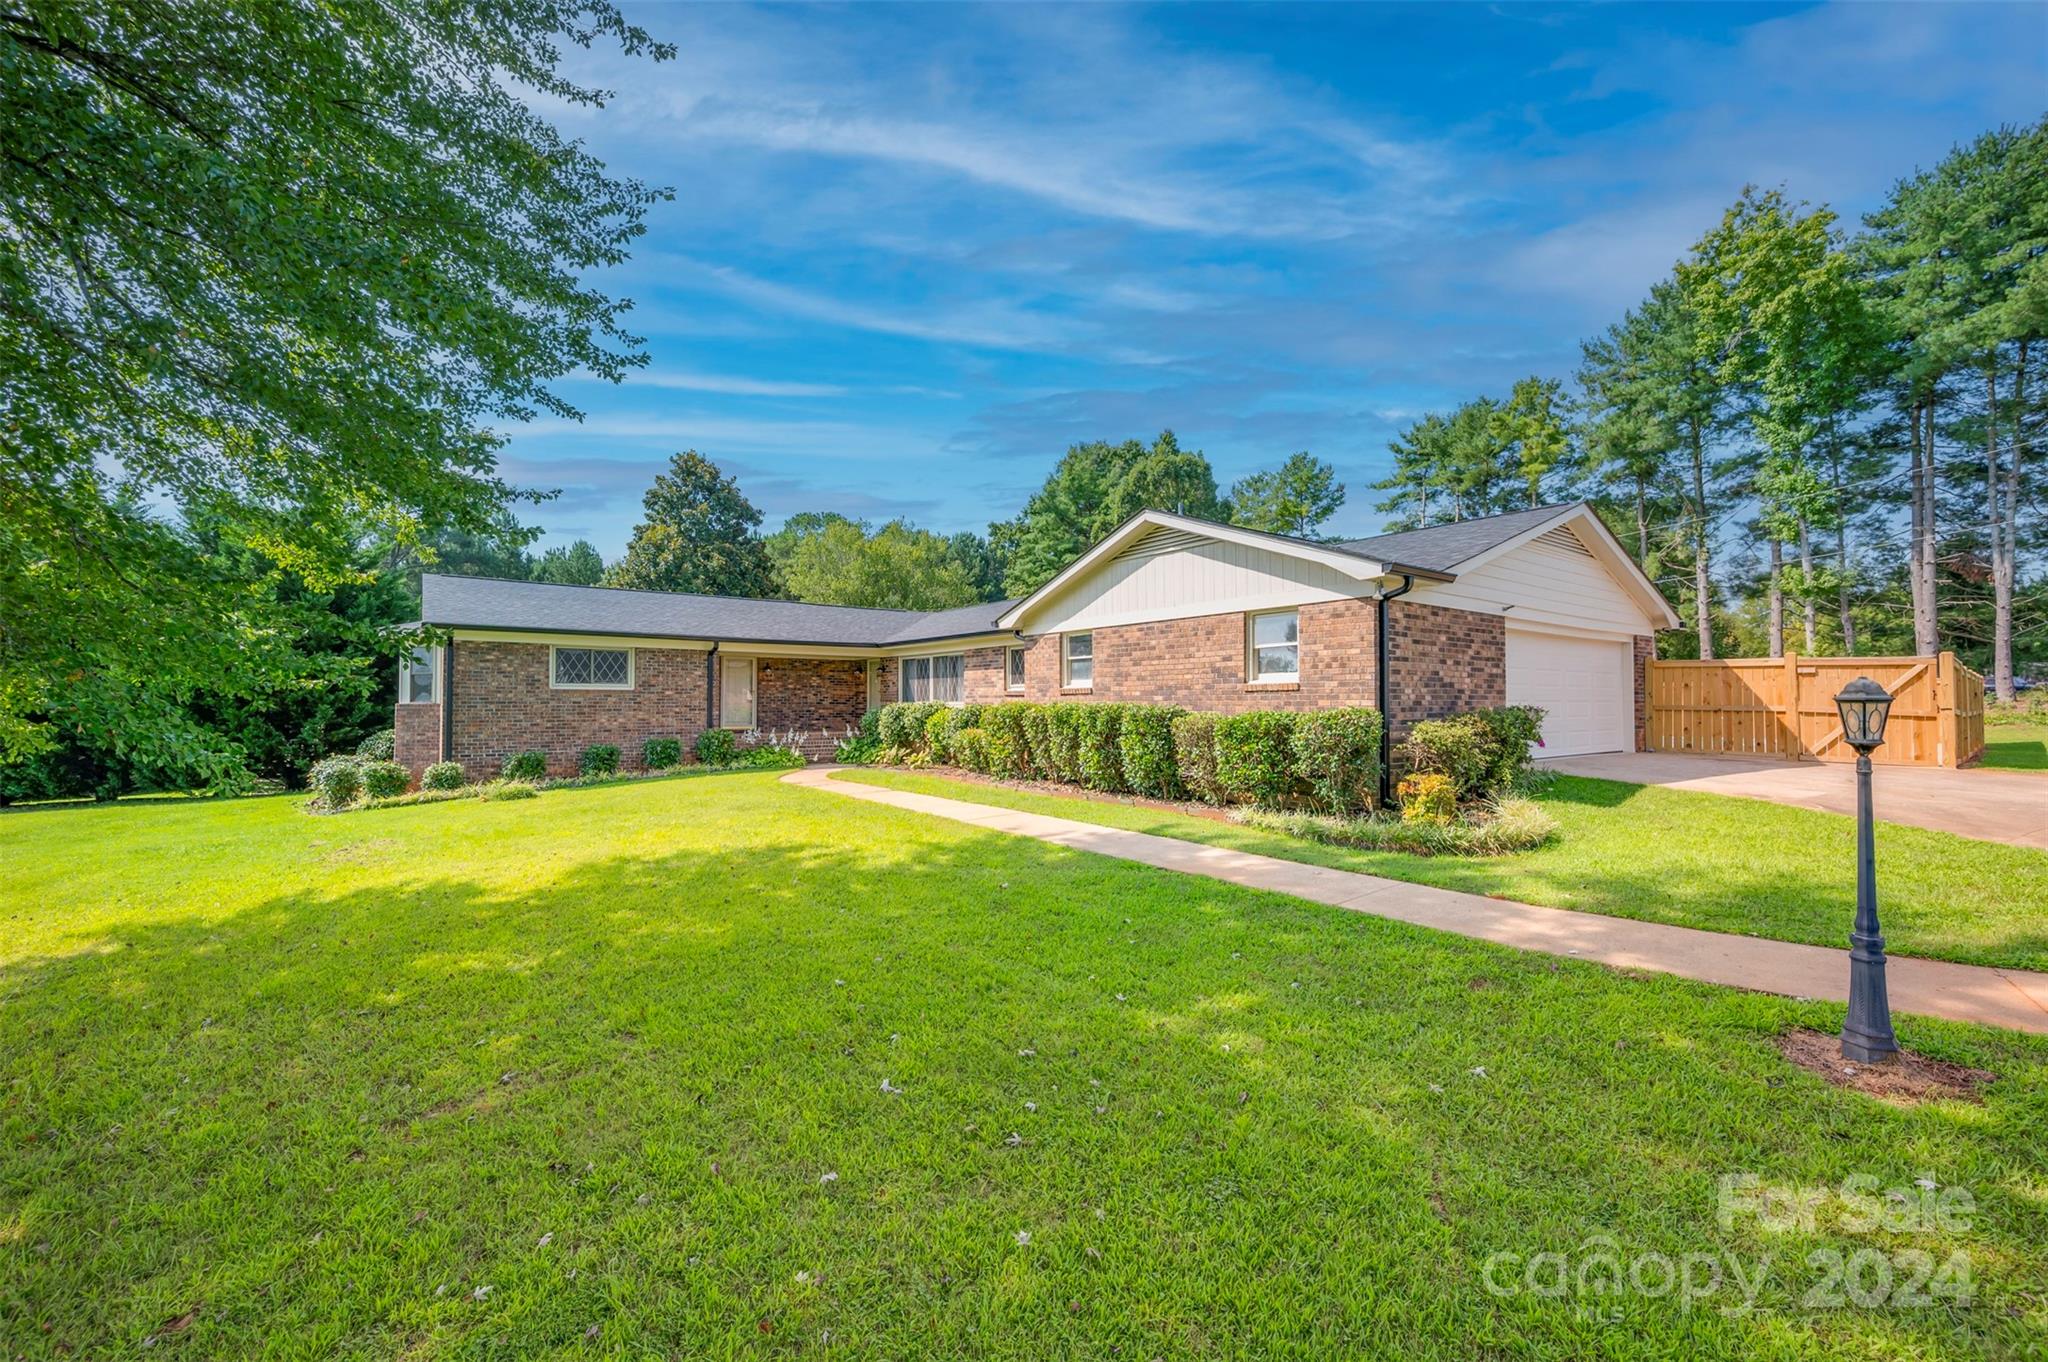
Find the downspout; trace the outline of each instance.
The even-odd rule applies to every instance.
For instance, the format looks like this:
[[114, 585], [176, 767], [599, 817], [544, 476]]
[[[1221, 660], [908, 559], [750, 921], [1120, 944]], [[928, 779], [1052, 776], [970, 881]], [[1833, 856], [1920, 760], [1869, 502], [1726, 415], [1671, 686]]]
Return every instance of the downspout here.
[[454, 700], [452, 684], [454, 673], [455, 641], [451, 633], [443, 651], [443, 670], [441, 694], [442, 724], [441, 739], [442, 743], [441, 762], [455, 760], [452, 748], [453, 726], [453, 704]]
[[1391, 804], [1391, 692], [1389, 634], [1389, 601], [1406, 594], [1413, 588], [1414, 576], [1403, 572], [1400, 588], [1390, 591], [1382, 589], [1377, 601], [1376, 628], [1376, 696], [1380, 713], [1381, 730], [1379, 784], [1379, 805], [1383, 810]]
[[706, 656], [705, 720], [704, 727], [707, 732], [716, 726], [715, 719], [715, 690], [714, 683], [715, 665], [719, 649], [719, 642], [714, 640]]

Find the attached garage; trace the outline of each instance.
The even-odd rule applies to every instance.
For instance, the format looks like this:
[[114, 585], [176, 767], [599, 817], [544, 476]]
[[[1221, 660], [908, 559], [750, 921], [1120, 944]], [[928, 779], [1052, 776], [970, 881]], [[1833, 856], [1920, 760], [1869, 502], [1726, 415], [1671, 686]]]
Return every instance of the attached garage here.
[[1506, 632], [1506, 691], [1509, 704], [1541, 706], [1545, 711], [1542, 757], [1552, 757], [1630, 750], [1634, 747], [1633, 649], [1630, 643], [1512, 629]]

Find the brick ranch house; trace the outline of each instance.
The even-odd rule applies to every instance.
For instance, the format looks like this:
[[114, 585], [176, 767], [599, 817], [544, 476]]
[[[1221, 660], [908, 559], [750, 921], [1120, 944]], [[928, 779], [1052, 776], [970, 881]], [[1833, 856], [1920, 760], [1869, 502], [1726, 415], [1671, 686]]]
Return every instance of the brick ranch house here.
[[449, 758], [481, 778], [519, 751], [545, 751], [551, 773], [571, 774], [585, 745], [614, 743], [632, 768], [647, 737], [679, 736], [687, 750], [707, 727], [796, 733], [806, 754], [824, 758], [869, 707], [897, 700], [1164, 701], [1211, 712], [1372, 705], [1388, 715], [1395, 740], [1420, 719], [1512, 702], [1543, 706], [1546, 756], [1642, 748], [1645, 668], [1655, 630], [1679, 624], [1658, 591], [1584, 502], [1348, 541], [1318, 543], [1149, 510], [1134, 516], [1029, 597], [927, 613], [433, 575], [422, 577], [423, 620], [448, 641], [405, 660], [396, 710], [396, 758], [414, 772]]

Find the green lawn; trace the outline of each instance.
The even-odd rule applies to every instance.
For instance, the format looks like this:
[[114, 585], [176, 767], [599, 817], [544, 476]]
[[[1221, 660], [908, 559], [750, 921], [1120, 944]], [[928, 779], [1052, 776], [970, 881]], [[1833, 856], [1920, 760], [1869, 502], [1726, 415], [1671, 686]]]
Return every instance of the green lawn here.
[[2000, 721], [1987, 724], [1985, 750], [1980, 764], [1985, 767], [2025, 770], [2048, 770], [2048, 720], [2040, 721]]
[[[1844, 946], [1853, 916], [1854, 820], [1760, 801], [1561, 776], [1537, 798], [1561, 825], [1560, 838], [1538, 851], [1494, 859], [1435, 858], [1316, 845], [1274, 832], [1150, 808], [1045, 795], [906, 772], [849, 770], [836, 777], [1039, 812], [1537, 904], [1791, 941]], [[1881, 921], [1892, 952], [2048, 971], [2048, 852], [1978, 841], [1916, 828], [1881, 823], [1877, 833]]]
[[[700, 777], [314, 819], [286, 799], [150, 802], [0, 813], [0, 1337], [9, 1358], [153, 1356], [658, 1357], [1970, 1357], [2041, 1349], [2048, 1321], [2048, 1040], [1905, 1018], [1906, 1044], [2001, 1073], [1982, 1103], [1896, 1108], [1831, 1088], [1779, 1059], [1772, 1038], [1788, 1025], [1838, 1026], [1840, 1009], [1556, 960], [778, 784], [767, 774]], [[1716, 1220], [1717, 1179], [1745, 1172], [1784, 1188], [1827, 1188], [1861, 1172], [1910, 1192], [1917, 1177], [1974, 1197], [1966, 1222], [1919, 1233], [1851, 1229], [1827, 1211], [1813, 1231]], [[1966, 1253], [1974, 1297], [1824, 1308], [1805, 1300], [1827, 1277], [1811, 1253]], [[1644, 1264], [1644, 1293], [1495, 1296], [1484, 1285], [1492, 1256], [1606, 1253]], [[1655, 1264], [1730, 1254], [1763, 1286], [1754, 1311], [1731, 1314], [1735, 1283], [1683, 1309]]]

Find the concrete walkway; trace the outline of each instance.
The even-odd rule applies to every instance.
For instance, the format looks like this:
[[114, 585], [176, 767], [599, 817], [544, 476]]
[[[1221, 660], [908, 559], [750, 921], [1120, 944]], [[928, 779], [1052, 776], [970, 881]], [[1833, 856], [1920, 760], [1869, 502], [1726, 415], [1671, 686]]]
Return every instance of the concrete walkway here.
[[[2014, 771], [1878, 766], [1873, 776], [1873, 800], [1878, 820], [1928, 828], [1984, 840], [2048, 849], [2048, 775]], [[1750, 798], [1851, 815], [1855, 810], [1855, 776], [1853, 763], [1802, 762], [1664, 753], [1615, 753], [1554, 759], [1540, 763], [1545, 768], [1588, 777]]]
[[[782, 779], [793, 784], [1174, 871], [1202, 876], [1530, 950], [1791, 996], [1847, 1001], [1847, 950], [1780, 942], [1511, 902], [1067, 819], [831, 779], [833, 767], [813, 767], [791, 772]], [[1887, 971], [1893, 1010], [2048, 1034], [2048, 974], [1893, 957]]]

